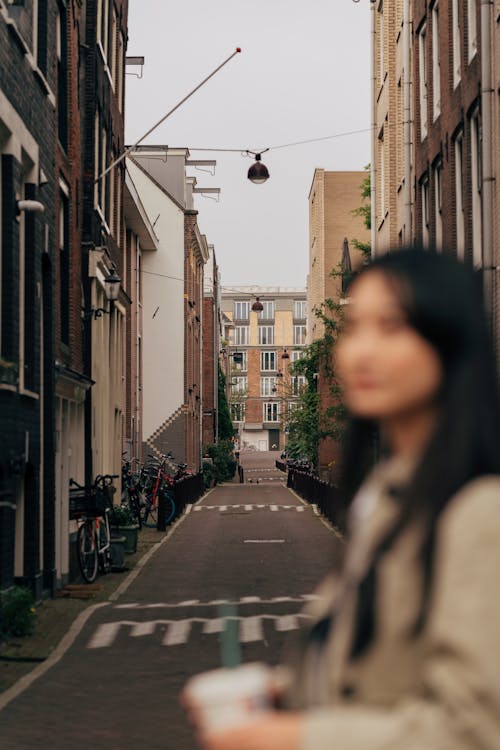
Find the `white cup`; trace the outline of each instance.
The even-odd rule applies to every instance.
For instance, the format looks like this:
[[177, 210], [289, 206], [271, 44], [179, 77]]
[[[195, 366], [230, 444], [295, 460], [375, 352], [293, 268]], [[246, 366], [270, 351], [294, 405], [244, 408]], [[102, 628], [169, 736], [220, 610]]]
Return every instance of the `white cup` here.
[[197, 713], [197, 720], [207, 732], [216, 732], [251, 722], [259, 714], [270, 709], [272, 678], [272, 670], [264, 664], [255, 662], [232, 668], [223, 668], [202, 673], [193, 677], [187, 682], [184, 693], [187, 700]]

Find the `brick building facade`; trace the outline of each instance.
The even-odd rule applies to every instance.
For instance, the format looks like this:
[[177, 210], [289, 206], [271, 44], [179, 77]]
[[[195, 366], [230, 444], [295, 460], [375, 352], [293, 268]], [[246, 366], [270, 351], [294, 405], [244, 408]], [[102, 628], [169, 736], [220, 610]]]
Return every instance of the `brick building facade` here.
[[126, 248], [123, 217], [123, 204], [125, 165], [123, 161], [108, 171], [109, 166], [124, 152], [124, 90], [128, 0], [88, 0], [86, 7], [83, 73], [84, 77], [81, 105], [83, 136], [83, 179], [82, 270], [85, 374], [95, 383], [86, 393], [85, 408], [85, 482], [90, 483], [97, 474], [120, 474], [121, 464], [124, 398], [124, 323], [130, 297], [122, 285], [118, 300], [110, 304], [106, 298], [106, 280], [114, 270], [123, 281], [126, 267]]
[[[286, 447], [286, 429], [287, 415], [292, 409], [305, 383], [303, 376], [290, 376], [289, 364], [299, 358], [306, 341], [307, 302], [305, 288], [257, 287], [247, 287], [221, 288], [222, 310], [226, 320], [225, 329], [229, 338], [224, 346], [228, 402], [234, 427], [238, 430], [240, 447], [261, 450], [281, 450]], [[251, 309], [258, 297], [264, 309], [259, 312]]]
[[414, 81], [418, 84], [414, 87], [415, 183], [415, 239], [423, 244], [442, 248], [445, 242], [459, 257], [471, 262], [477, 267], [482, 265], [481, 149], [481, 41], [478, 33], [480, 3], [456, 3], [451, 0], [441, 0], [432, 4], [419, 0], [415, 0], [413, 7], [414, 34]]
[[220, 345], [221, 314], [220, 303], [219, 272], [213, 245], [209, 245], [209, 258], [204, 270], [204, 282], [203, 313], [202, 317], [203, 327], [202, 374], [202, 446], [217, 442], [218, 434], [218, 368]]
[[[22, 6], [0, 5], [0, 175], [1, 211], [0, 364], [0, 571], [0, 588], [8, 587], [15, 582], [29, 585], [38, 596], [44, 589], [53, 590], [55, 574], [54, 454], [54, 342], [53, 325], [56, 312], [53, 307], [55, 267], [55, 206], [56, 176], [54, 170], [57, 77], [56, 72], [56, 38], [58, 2], [48, 1]], [[25, 200], [38, 201], [39, 205], [18, 203]]]

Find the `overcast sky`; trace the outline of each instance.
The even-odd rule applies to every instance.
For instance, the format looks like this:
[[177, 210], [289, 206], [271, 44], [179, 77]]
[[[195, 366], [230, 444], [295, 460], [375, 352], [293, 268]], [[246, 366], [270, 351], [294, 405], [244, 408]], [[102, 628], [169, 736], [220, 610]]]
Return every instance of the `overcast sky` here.
[[[243, 50], [143, 143], [175, 146], [249, 149], [254, 150], [370, 127], [370, 2], [364, 0], [267, 0], [129, 0], [129, 56], [142, 55], [146, 58], [142, 79], [126, 75], [126, 143], [133, 143], [239, 46]], [[272, 176], [264, 185], [252, 185], [245, 176], [252, 162], [237, 153], [212, 154], [192, 150], [191, 158], [216, 158], [217, 166], [214, 176], [192, 169], [200, 187], [221, 187], [220, 202], [196, 196], [199, 227], [214, 246], [224, 285], [249, 284], [305, 286], [308, 260], [308, 195], [315, 167], [331, 170], [361, 170], [370, 160], [369, 132], [315, 143], [270, 151], [262, 157]]]

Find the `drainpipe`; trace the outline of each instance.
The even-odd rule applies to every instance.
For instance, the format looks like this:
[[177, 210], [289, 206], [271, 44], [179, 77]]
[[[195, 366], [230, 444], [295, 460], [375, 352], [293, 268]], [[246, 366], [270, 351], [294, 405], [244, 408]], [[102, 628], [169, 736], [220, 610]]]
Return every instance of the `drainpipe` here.
[[493, 168], [492, 133], [492, 115], [493, 97], [491, 63], [491, 22], [493, 5], [492, 0], [481, 0], [481, 75], [482, 91], [481, 106], [483, 139], [482, 144], [482, 224], [483, 246], [483, 278], [485, 303], [488, 316], [492, 321], [493, 297], [493, 273], [494, 269], [493, 246], [493, 187], [494, 183]]
[[136, 243], [136, 288], [135, 293], [136, 315], [135, 338], [136, 336], [136, 361], [135, 384], [135, 409], [136, 413], [135, 424], [135, 436], [136, 458], [142, 459], [142, 444], [140, 444], [140, 440], [142, 417], [140, 406], [140, 374], [141, 370], [140, 355], [141, 354], [139, 333], [141, 321], [140, 290], [140, 245], [138, 237]]
[[376, 139], [377, 135], [376, 130], [376, 126], [377, 122], [376, 117], [376, 50], [376, 9], [374, 0], [371, 0], [371, 52], [372, 74], [372, 120], [370, 182], [371, 218], [371, 257], [376, 258], [376, 173]]
[[412, 240], [412, 210], [411, 189], [412, 131], [411, 110], [412, 84], [411, 55], [411, 31], [410, 0], [404, 0], [403, 7], [403, 57], [404, 77], [403, 100], [403, 143], [404, 165], [404, 212], [403, 216], [404, 224], [404, 244], [408, 245]]

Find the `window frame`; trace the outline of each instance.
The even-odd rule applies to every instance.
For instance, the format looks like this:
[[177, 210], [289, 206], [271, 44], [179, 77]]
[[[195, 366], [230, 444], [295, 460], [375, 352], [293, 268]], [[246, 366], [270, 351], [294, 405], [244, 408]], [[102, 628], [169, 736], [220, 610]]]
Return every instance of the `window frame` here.
[[[306, 325], [302, 324], [294, 324], [293, 329], [293, 346], [303, 346], [306, 344], [307, 330]], [[301, 334], [300, 338], [303, 340], [297, 340], [297, 333], [301, 328]]]
[[[234, 321], [248, 321], [249, 319], [250, 304], [248, 300], [234, 300]], [[238, 314], [238, 306], [243, 306], [244, 310], [246, 307], [246, 313], [243, 317]]]
[[[277, 350], [266, 350], [260, 352], [260, 372], [277, 372]], [[274, 363], [274, 367], [264, 367], [265, 361], [267, 359], [269, 360], [268, 364], [271, 364], [272, 360]]]
[[[263, 423], [279, 423], [280, 413], [279, 406], [279, 402], [275, 401], [267, 401], [263, 403]], [[268, 418], [270, 415], [272, 418]], [[276, 416], [276, 418], [273, 417]]]
[[[235, 325], [233, 332], [233, 344], [236, 346], [248, 346], [249, 338], [249, 325]], [[245, 332], [243, 336], [242, 334], [243, 330]]]
[[275, 342], [274, 339], [274, 325], [259, 325], [258, 330], [258, 342], [259, 346], [273, 346]]

